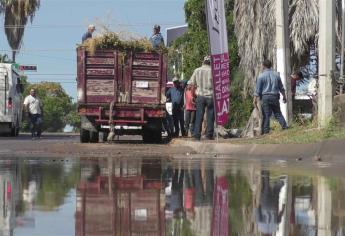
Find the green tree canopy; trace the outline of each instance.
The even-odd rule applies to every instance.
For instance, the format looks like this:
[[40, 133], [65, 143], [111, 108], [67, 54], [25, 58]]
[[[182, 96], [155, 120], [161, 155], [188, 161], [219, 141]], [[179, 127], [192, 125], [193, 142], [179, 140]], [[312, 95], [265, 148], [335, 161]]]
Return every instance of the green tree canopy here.
[[[68, 96], [62, 87], [61, 84], [53, 82], [42, 82], [38, 84], [30, 84], [25, 88], [24, 95], [28, 95], [31, 88], [35, 88], [37, 96], [40, 98], [43, 104], [43, 109], [44, 113], [43, 118], [43, 130], [51, 132], [55, 132], [62, 131], [65, 126], [66, 126], [67, 122], [66, 117], [72, 109], [72, 100], [70, 96]], [[28, 128], [27, 123], [23, 128]]]
[[[177, 71], [183, 71], [186, 79], [189, 79], [196, 68], [200, 67], [204, 56], [208, 54], [209, 50], [207, 30], [205, 10], [205, 2], [197, 0], [187, 0], [184, 7], [186, 20], [188, 24], [188, 28], [187, 33], [175, 41], [170, 50], [170, 63], [182, 67], [177, 69]], [[230, 101], [230, 117], [228, 126], [233, 127], [243, 127], [250, 115], [252, 104], [250, 98], [243, 93], [244, 81], [244, 74], [238, 69], [239, 62], [237, 38], [234, 32], [234, 4], [235, 0], [225, 0], [226, 16], [228, 39], [228, 45], [230, 61], [231, 79], [231, 85], [230, 92], [231, 96]], [[179, 57], [177, 54], [182, 54], [183, 58], [183, 63], [178, 63]]]

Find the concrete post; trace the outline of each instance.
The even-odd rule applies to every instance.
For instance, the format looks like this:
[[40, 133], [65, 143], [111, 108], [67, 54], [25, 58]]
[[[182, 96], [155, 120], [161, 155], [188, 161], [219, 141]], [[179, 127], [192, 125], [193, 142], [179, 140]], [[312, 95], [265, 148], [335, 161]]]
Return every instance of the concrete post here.
[[319, 77], [318, 100], [318, 123], [320, 128], [325, 127], [329, 122], [332, 117], [333, 101], [333, 96], [332, 73], [335, 68], [335, 4], [336, 0], [319, 0]]
[[282, 113], [288, 124], [290, 124], [292, 120], [292, 106], [291, 87], [290, 72], [291, 74], [290, 56], [290, 52], [289, 27], [289, 23], [288, 19], [289, 15], [289, 1], [283, 0], [276, 0], [276, 34], [277, 54], [276, 52], [277, 60], [277, 70], [279, 73], [283, 84], [286, 91], [287, 100], [287, 104], [284, 104], [281, 96], [280, 104]]
[[345, 44], [344, 46], [345, 36], [345, 0], [342, 0], [342, 16], [341, 33], [342, 31], [341, 38], [341, 57], [340, 74], [340, 81], [341, 79], [340, 88], [340, 94], [344, 93], [343, 92], [343, 88], [344, 72], [344, 52]]

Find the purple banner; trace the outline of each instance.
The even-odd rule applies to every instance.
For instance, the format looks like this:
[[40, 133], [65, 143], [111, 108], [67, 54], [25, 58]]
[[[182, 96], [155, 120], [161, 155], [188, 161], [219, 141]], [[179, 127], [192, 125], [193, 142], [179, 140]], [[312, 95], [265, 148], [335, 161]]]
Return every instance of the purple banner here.
[[212, 71], [214, 91], [215, 106], [216, 118], [216, 123], [219, 125], [225, 125], [228, 120], [229, 109], [230, 95], [229, 89], [230, 81], [229, 76], [230, 72], [229, 71], [229, 57], [227, 52], [222, 54], [212, 55]]
[[213, 196], [213, 204], [212, 227], [212, 231], [211, 235], [214, 236], [228, 236], [229, 228], [229, 209], [228, 202], [229, 204], [228, 195], [228, 182], [225, 176], [221, 176], [223, 177], [217, 177]]

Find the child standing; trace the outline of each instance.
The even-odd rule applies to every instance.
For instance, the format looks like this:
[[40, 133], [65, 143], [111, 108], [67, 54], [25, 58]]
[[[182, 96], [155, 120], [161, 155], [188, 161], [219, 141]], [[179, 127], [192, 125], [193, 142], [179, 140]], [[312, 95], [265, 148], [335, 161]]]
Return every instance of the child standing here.
[[185, 130], [188, 136], [188, 130], [189, 130], [191, 135], [192, 135], [194, 127], [195, 118], [196, 110], [196, 103], [195, 98], [196, 98], [194, 86], [189, 84], [188, 84], [186, 89], [185, 92]]

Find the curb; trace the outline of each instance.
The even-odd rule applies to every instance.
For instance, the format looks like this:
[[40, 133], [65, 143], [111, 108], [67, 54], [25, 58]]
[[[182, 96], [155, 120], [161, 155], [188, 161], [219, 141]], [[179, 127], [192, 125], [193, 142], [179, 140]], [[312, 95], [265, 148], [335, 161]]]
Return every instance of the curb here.
[[330, 140], [309, 144], [245, 144], [217, 143], [213, 141], [201, 141], [201, 142], [182, 139], [175, 139], [172, 143], [173, 146], [186, 146], [191, 148], [198, 154], [223, 155], [228, 158], [255, 158], [294, 159], [308, 159], [334, 161], [340, 161], [345, 162], [345, 155], [344, 150], [345, 144], [345, 140]]

